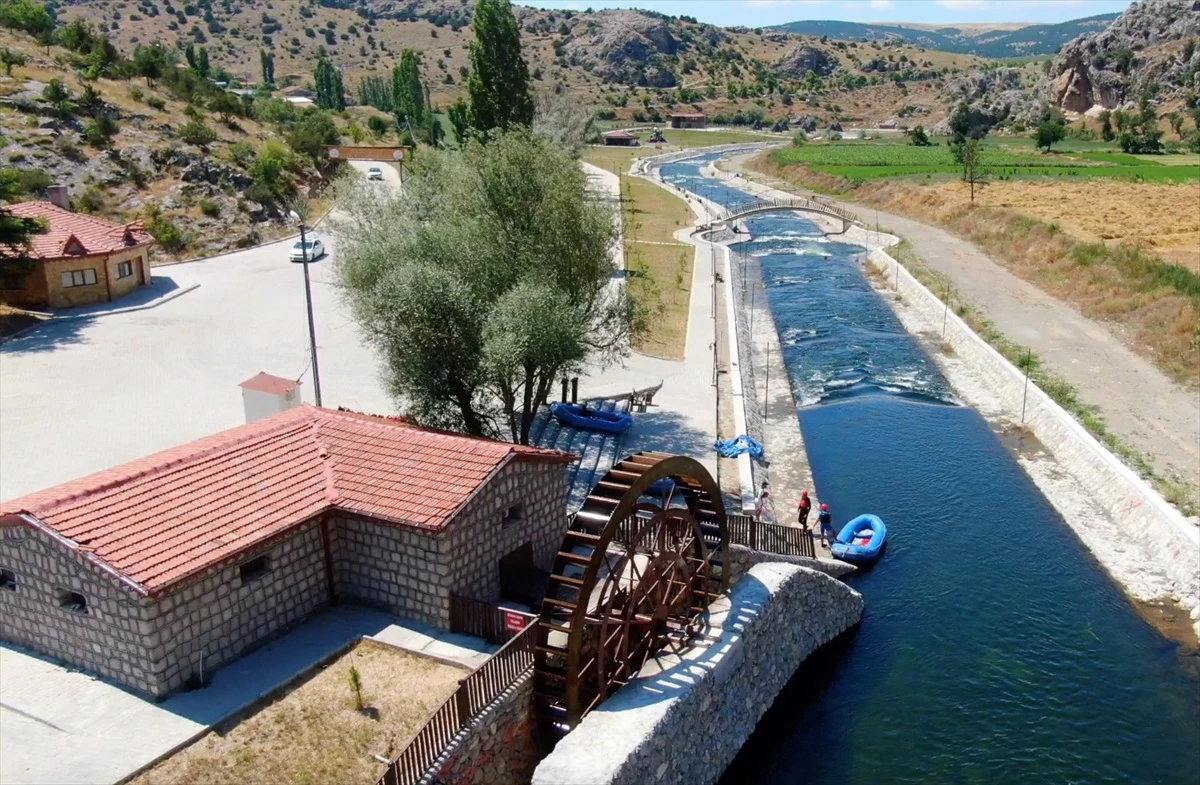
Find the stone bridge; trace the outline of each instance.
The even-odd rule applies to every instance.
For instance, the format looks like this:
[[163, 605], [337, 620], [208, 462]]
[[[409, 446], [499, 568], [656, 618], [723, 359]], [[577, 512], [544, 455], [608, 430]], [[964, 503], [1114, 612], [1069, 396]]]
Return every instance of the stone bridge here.
[[719, 224], [731, 225], [743, 219], [763, 213], [785, 211], [797, 211], [821, 214], [842, 222], [842, 230], [832, 234], [844, 234], [858, 222], [851, 213], [841, 208], [812, 200], [797, 197], [784, 199], [756, 199], [733, 205], [725, 210], [725, 215], [713, 221], [714, 225]]

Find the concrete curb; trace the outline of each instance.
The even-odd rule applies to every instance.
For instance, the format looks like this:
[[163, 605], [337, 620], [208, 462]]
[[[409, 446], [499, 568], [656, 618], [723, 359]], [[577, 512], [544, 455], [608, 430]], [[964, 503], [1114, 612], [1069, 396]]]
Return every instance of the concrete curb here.
[[94, 319], [114, 315], [153, 309], [200, 287], [200, 283], [192, 282], [150, 302], [139, 305], [126, 307], [95, 313], [66, 314], [54, 315], [48, 320], [42, 324], [88, 319]]

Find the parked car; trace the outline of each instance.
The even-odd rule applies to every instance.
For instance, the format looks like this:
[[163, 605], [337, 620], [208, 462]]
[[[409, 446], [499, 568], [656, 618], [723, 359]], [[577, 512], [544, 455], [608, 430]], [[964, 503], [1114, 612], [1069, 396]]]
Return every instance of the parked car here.
[[[323, 244], [319, 239], [309, 239], [307, 242], [307, 261], [315, 261], [324, 255], [325, 251]], [[305, 262], [305, 249], [304, 244], [297, 240], [292, 247], [289, 254], [289, 260], [292, 262]]]
[[383, 175], [381, 167], [370, 167], [367, 172], [367, 180], [383, 180]]

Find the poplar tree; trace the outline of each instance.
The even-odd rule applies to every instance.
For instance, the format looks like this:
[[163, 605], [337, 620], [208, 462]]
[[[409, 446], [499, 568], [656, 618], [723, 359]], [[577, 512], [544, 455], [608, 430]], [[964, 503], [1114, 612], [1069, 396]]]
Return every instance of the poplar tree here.
[[262, 74], [262, 82], [269, 85], [274, 84], [274, 55], [260, 48], [260, 63]]
[[478, 0], [473, 23], [474, 40], [470, 43], [470, 75], [468, 80], [469, 120], [472, 127], [485, 135], [494, 129], [506, 130], [513, 126], [531, 126], [534, 116], [534, 102], [531, 94], [527, 64], [521, 54], [519, 31], [509, 0]]
[[425, 110], [424, 91], [421, 83], [416, 51], [406, 48], [401, 54], [400, 60], [393, 70], [392, 103], [398, 126], [407, 125], [414, 129], [420, 129], [425, 123]]
[[343, 87], [340, 73], [324, 57], [317, 62], [314, 78], [317, 105], [321, 108], [326, 109], [340, 110], [345, 108]]

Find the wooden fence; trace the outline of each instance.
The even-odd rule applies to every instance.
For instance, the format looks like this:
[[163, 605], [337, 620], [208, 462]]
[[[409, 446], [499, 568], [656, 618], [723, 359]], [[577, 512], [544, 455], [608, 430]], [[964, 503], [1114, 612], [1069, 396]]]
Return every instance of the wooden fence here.
[[465, 634], [483, 638], [492, 643], [504, 644], [519, 633], [531, 621], [537, 618], [534, 614], [504, 609], [493, 604], [451, 594], [450, 625], [451, 632]]
[[537, 625], [531, 621], [521, 632], [511, 639], [482, 665], [462, 680], [457, 689], [414, 736], [396, 758], [391, 761], [376, 785], [416, 785], [429, 770], [463, 727], [533, 667], [535, 646], [537, 638]]
[[816, 557], [815, 547], [811, 531], [797, 526], [787, 526], [760, 522], [750, 515], [727, 515], [727, 525], [730, 543], [742, 545], [758, 550], [790, 556], [798, 556], [812, 558]]

